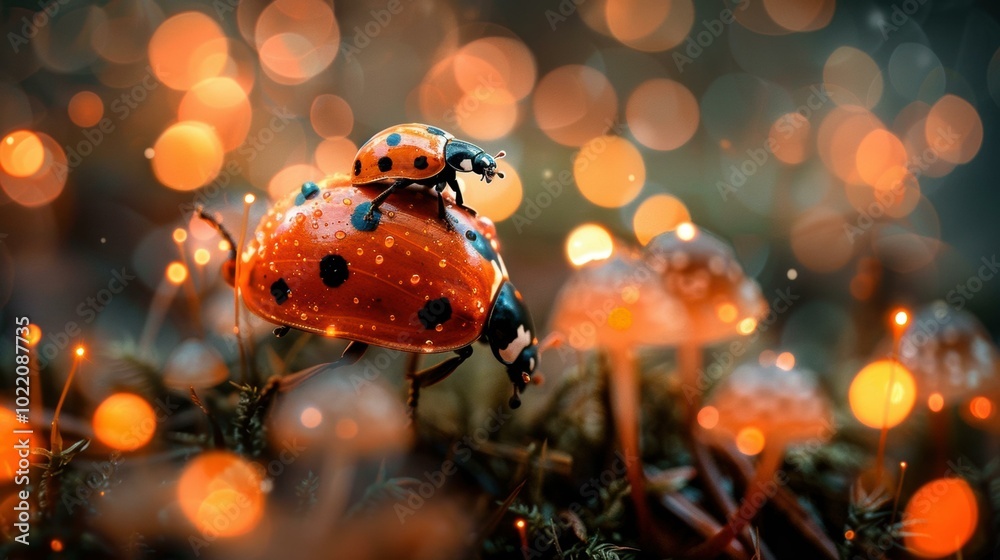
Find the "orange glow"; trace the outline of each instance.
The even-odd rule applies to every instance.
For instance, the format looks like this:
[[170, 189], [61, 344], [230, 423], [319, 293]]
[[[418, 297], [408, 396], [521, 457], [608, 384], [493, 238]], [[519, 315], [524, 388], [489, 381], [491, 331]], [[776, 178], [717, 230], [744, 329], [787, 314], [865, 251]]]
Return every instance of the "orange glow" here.
[[244, 201], [245, 205], [251, 205], [255, 202], [256, 198], [254, 194], [250, 193], [247, 193], [244, 197]]
[[879, 119], [865, 108], [855, 105], [847, 105], [834, 108], [823, 119], [817, 132], [817, 150], [825, 166], [840, 179], [851, 184], [863, 184], [857, 168], [857, 159], [858, 147], [868, 134], [874, 130], [885, 128]]
[[505, 176], [502, 180], [496, 180], [489, 184], [478, 181], [467, 182], [460, 178], [465, 204], [495, 222], [500, 222], [508, 218], [516, 212], [521, 203], [523, 195], [523, 187], [522, 182], [514, 167], [503, 160], [498, 160], [498, 170], [503, 172]]
[[908, 156], [903, 143], [892, 133], [884, 129], [875, 129], [866, 134], [858, 146], [856, 153], [856, 163], [858, 175], [863, 182], [874, 187], [890, 188], [898, 184], [898, 178], [905, 175]]
[[988, 419], [992, 414], [993, 408], [993, 404], [988, 398], [981, 396], [977, 396], [970, 401], [969, 405], [969, 409], [972, 415], [976, 418], [982, 420]]
[[774, 351], [770, 350], [765, 350], [760, 353], [758, 359], [758, 363], [762, 366], [766, 367], [774, 365], [776, 361], [777, 357]]
[[896, 326], [905, 326], [908, 322], [909, 318], [908, 314], [906, 310], [897, 310], [893, 316], [893, 320]]
[[793, 224], [791, 230], [791, 244], [794, 256], [806, 267], [817, 272], [832, 272], [842, 267], [850, 261], [856, 246], [844, 232], [847, 223], [840, 212], [825, 206], [816, 206], [805, 211]]
[[967, 482], [959, 478], [941, 478], [927, 483], [918, 489], [910, 499], [904, 511], [903, 518], [909, 525], [904, 538], [905, 547], [912, 553], [920, 557], [935, 558], [950, 556], [962, 548], [975, 531], [978, 521], [978, 508], [976, 496]]
[[99, 441], [112, 448], [127, 451], [138, 449], [149, 443], [156, 431], [156, 416], [152, 408], [143, 398], [131, 393], [117, 393], [104, 400], [95, 411], [92, 422], [95, 435]]
[[738, 432], [736, 436], [736, 445], [739, 451], [744, 454], [750, 456], [757, 455], [764, 449], [765, 443], [765, 437], [762, 431], [754, 427], [745, 427]]
[[20, 130], [8, 134], [0, 144], [0, 164], [5, 172], [15, 177], [28, 177], [38, 172], [45, 160], [45, 150], [40, 139], [35, 133], [24, 130]]
[[305, 427], [310, 429], [315, 428], [321, 424], [323, 419], [323, 416], [321, 411], [314, 407], [307, 407], [300, 413], [300, 423]]
[[705, 406], [697, 413], [697, 422], [702, 428], [710, 430], [714, 428], [719, 423], [719, 413], [717, 408], [712, 406]]
[[81, 345], [76, 347], [74, 352], [77, 357], [82, 357], [85, 355], [86, 351], [85, 347]]
[[188, 273], [187, 269], [184, 264], [177, 262], [171, 262], [166, 269], [166, 277], [171, 283], [179, 285], [187, 279]]
[[208, 249], [200, 248], [195, 251], [193, 256], [194, 260], [198, 265], [203, 266], [207, 264], [211, 259], [211, 255]]
[[[698, 102], [692, 93], [681, 83], [666, 79], [653, 79], [640, 84], [632, 93], [627, 102], [626, 117], [630, 130], [638, 141], [647, 147], [657, 150], [674, 150], [686, 144], [695, 133], [698, 127], [700, 114]], [[657, 4], [668, 5], [658, 0]]]
[[33, 323], [28, 326], [28, 333], [26, 337], [28, 346], [36, 346], [41, 339], [42, 335], [42, 330], [35, 324]]
[[178, 120], [183, 121], [197, 121], [209, 125], [216, 133], [226, 151], [231, 151], [242, 144], [251, 126], [252, 115], [251, 106], [245, 92], [235, 80], [227, 77], [214, 77], [202, 81], [194, 85], [182, 98], [178, 111]]
[[54, 552], [60, 552], [64, 550], [64, 546], [61, 540], [57, 539], [53, 539], [50, 543], [51, 550]]
[[688, 222], [678, 224], [676, 231], [677, 237], [683, 241], [692, 241], [697, 233], [697, 230], [693, 223]]
[[455, 81], [463, 92], [472, 93], [482, 89], [482, 78], [488, 75], [497, 88], [508, 93], [516, 100], [520, 100], [530, 94], [536, 79], [536, 65], [532, 53], [522, 41], [509, 37], [485, 37], [468, 42], [454, 56], [453, 69]]
[[931, 394], [928, 398], [927, 403], [928, 408], [933, 412], [939, 412], [943, 409], [944, 403], [943, 397], [941, 393], [936, 392]]
[[178, 228], [174, 230], [172, 236], [173, 240], [177, 243], [183, 243], [187, 240], [188, 236], [187, 231], [182, 228]]
[[574, 229], [569, 235], [566, 242], [566, 254], [571, 264], [578, 267], [593, 260], [604, 260], [612, 255], [614, 244], [611, 235], [604, 227], [596, 224], [584, 224]]
[[526, 523], [524, 519], [519, 519], [515, 521], [515, 527], [519, 529], [523, 529], [526, 527]]
[[331, 94], [321, 94], [313, 100], [310, 110], [310, 121], [316, 133], [325, 138], [344, 138], [352, 131], [354, 122], [353, 112], [349, 104], [341, 97]]
[[775, 364], [777, 367], [785, 371], [790, 371], [794, 367], [795, 363], [795, 359], [794, 355], [787, 351], [781, 353], [776, 357]]
[[154, 145], [153, 170], [158, 180], [166, 186], [179, 191], [189, 191], [205, 185], [217, 176], [222, 167], [224, 152], [222, 143], [212, 127], [198, 121], [183, 121], [169, 127], [160, 136]]
[[798, 32], [813, 31], [823, 28], [831, 21], [835, 10], [835, 0], [764, 0], [763, 5], [768, 15], [774, 23], [785, 29]]
[[772, 124], [769, 133], [769, 141], [774, 143], [774, 154], [777, 159], [789, 165], [797, 165], [806, 160], [811, 150], [811, 124], [803, 115], [797, 112], [792, 112], [781, 116]]
[[746, 318], [741, 321], [737, 324], [737, 329], [740, 334], [747, 335], [751, 333], [756, 329], [757, 325], [757, 320], [753, 318]]
[[844, 534], [844, 538], [849, 541], [853, 540], [856, 536], [855, 531], [851, 530], [847, 530]]
[[228, 42], [221, 29], [210, 16], [199, 12], [192, 11], [180, 13], [166, 20], [157, 29], [150, 40], [148, 49], [150, 65], [159, 80], [172, 89], [187, 90], [202, 80], [220, 75], [228, 60]]
[[652, 238], [661, 233], [673, 230], [681, 223], [689, 222], [691, 218], [689, 211], [682, 201], [672, 195], [658, 194], [646, 198], [638, 207], [633, 217], [633, 229], [637, 239], [642, 245], [646, 245]]
[[579, 189], [585, 198], [596, 205], [608, 208], [620, 207], [632, 201], [642, 189], [645, 179], [645, 165], [640, 152], [627, 140], [614, 136], [601, 136], [588, 141], [576, 155], [574, 161], [574, 175]]
[[[916, 395], [916, 389], [912, 374], [904, 366], [892, 360], [878, 360], [867, 365], [856, 375], [849, 388], [849, 400], [852, 411], [857, 419], [863, 424], [873, 428], [892, 427], [897, 425], [905, 419], [912, 409]], [[889, 390], [890, 377], [893, 380], [891, 394]], [[888, 400], [888, 413], [886, 408]]]
[[968, 101], [950, 94], [942, 97], [931, 108], [927, 116], [924, 128], [927, 145], [938, 153], [941, 159], [956, 164], [967, 163], [979, 152], [983, 138], [983, 127], [982, 122], [975, 108]]
[[455, 103], [454, 112], [460, 117], [457, 124], [462, 131], [471, 138], [482, 140], [491, 140], [500, 138], [508, 134], [516, 125], [518, 114], [517, 101], [510, 93], [503, 89], [495, 89], [486, 93], [480, 92], [466, 93]]
[[71, 98], [68, 104], [68, 114], [72, 122], [78, 126], [85, 128], [92, 127], [98, 124], [103, 116], [104, 112], [104, 107], [103, 102], [98, 95], [90, 91], [80, 91]]
[[273, 176], [268, 186], [268, 194], [273, 200], [277, 200], [292, 192], [300, 190], [303, 183], [308, 182], [317, 182], [323, 179], [324, 175], [322, 170], [314, 166], [306, 164], [297, 164], [286, 167]]
[[728, 303], [722, 303], [716, 307], [716, 313], [721, 321], [728, 323], [735, 321], [738, 315], [738, 310], [735, 305]]
[[222, 537], [231, 537], [244, 534], [256, 527], [263, 515], [264, 503], [260, 477], [252, 465], [238, 456], [226, 451], [209, 451], [197, 457], [186, 466], [177, 486], [178, 498], [183, 514], [205, 534], [217, 534]]
[[626, 331], [633, 325], [632, 313], [627, 308], [621, 307], [616, 307], [609, 313], [608, 320], [608, 326], [617, 331]]
[[609, 129], [617, 113], [617, 96], [610, 82], [601, 72], [588, 66], [568, 65], [554, 69], [540, 80], [533, 96], [533, 108], [536, 121], [544, 133], [558, 143], [569, 146], [580, 146]]
[[338, 52], [340, 40], [340, 31], [330, 3], [319, 0], [276, 0], [265, 8], [258, 18], [254, 37], [262, 68], [272, 80], [285, 85], [300, 84], [316, 76], [330, 65]]
[[605, 4], [605, 17], [609, 33], [624, 44], [634, 49], [649, 52], [657, 52], [670, 49], [680, 44], [688, 35], [694, 21], [695, 10], [692, 0], [673, 0], [666, 2], [659, 0], [607, 0]]

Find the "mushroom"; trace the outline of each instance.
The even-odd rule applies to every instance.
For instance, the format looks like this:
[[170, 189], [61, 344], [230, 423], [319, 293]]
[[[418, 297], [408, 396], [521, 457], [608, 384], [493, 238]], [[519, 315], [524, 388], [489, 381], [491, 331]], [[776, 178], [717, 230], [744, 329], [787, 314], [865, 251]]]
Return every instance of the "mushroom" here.
[[215, 386], [227, 380], [229, 376], [229, 371], [222, 357], [215, 348], [197, 338], [189, 338], [177, 346], [167, 359], [163, 372], [163, 381], [166, 386], [172, 389], [186, 391], [190, 389], [202, 389]]
[[[316, 520], [329, 524], [343, 513], [353, 480], [356, 462], [364, 458], [380, 458], [386, 455], [403, 451], [409, 447], [412, 437], [407, 413], [397, 398], [365, 369], [368, 362], [364, 360], [358, 364], [339, 368], [336, 375], [316, 375], [310, 391], [283, 393], [273, 420], [275, 444], [284, 446], [292, 437], [306, 446], [306, 451], [317, 450], [324, 454], [323, 469], [320, 476], [322, 485]], [[310, 369], [322, 370], [330, 364], [323, 364]]]
[[731, 248], [718, 237], [689, 223], [682, 223], [675, 230], [655, 236], [645, 248], [646, 260], [659, 275], [667, 295], [678, 302], [682, 313], [675, 319], [683, 323], [682, 328], [671, 330], [672, 335], [660, 339], [660, 344], [677, 346], [678, 362], [685, 393], [689, 398], [688, 421], [691, 425], [695, 414], [700, 409], [701, 391], [698, 382], [698, 372], [702, 364], [702, 347], [753, 332], [759, 319], [767, 313], [768, 307], [762, 296], [759, 285], [745, 275]]
[[995, 394], [1000, 384], [998, 369], [1000, 355], [980, 321], [968, 311], [954, 308], [939, 300], [928, 305], [916, 314], [902, 337], [900, 344], [900, 361], [916, 378], [918, 395], [932, 411], [938, 412], [945, 406], [964, 404], [987, 394]]
[[[559, 292], [553, 312], [552, 331], [558, 333], [569, 346], [579, 351], [596, 350], [608, 360], [614, 379], [608, 383], [612, 399], [613, 414], [621, 445], [627, 458], [640, 458], [638, 416], [639, 406], [639, 384], [635, 353], [636, 349], [643, 346], [660, 345], [662, 340], [680, 336], [674, 331], [681, 326], [673, 320], [681, 312], [676, 302], [669, 298], [661, 287], [657, 275], [637, 255], [626, 250], [620, 250], [606, 260], [587, 263], [574, 273]], [[641, 460], [627, 460], [627, 474], [641, 527], [647, 527], [648, 517]]]
[[761, 455], [753, 478], [747, 486], [742, 504], [730, 521], [714, 536], [694, 549], [691, 555], [713, 558], [752, 520], [768, 498], [768, 488], [783, 460], [784, 452], [788, 446], [807, 443], [815, 445], [826, 441], [833, 433], [833, 418], [832, 405], [821, 390], [813, 373], [791, 367], [785, 371], [778, 366], [739, 365], [711, 394], [709, 403], [717, 412], [718, 421], [709, 431], [718, 437], [734, 441], [741, 452], [748, 455]]

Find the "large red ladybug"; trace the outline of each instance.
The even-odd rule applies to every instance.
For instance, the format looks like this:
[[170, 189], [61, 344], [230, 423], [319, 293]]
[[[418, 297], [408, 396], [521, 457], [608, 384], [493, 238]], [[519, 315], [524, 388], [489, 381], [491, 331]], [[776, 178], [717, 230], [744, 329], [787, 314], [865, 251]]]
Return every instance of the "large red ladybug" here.
[[[471, 344], [480, 339], [489, 343], [495, 357], [505, 366], [514, 390], [511, 407], [519, 406], [518, 396], [538, 366], [538, 342], [529, 312], [508, 277], [491, 221], [452, 205], [448, 227], [435, 217], [436, 196], [424, 191], [412, 191], [385, 204], [376, 215], [376, 223], [384, 211], [390, 219], [379, 225], [364, 219], [379, 192], [376, 186], [351, 184], [343, 174], [326, 180], [321, 185], [306, 182], [298, 192], [274, 204], [263, 218], [253, 238], [239, 258], [239, 276], [226, 279], [239, 287], [248, 310], [281, 326], [274, 332], [280, 336], [292, 328], [353, 341], [336, 365], [357, 361], [370, 344], [418, 354], [456, 351], [457, 356], [412, 376], [413, 391], [444, 379], [472, 354]], [[234, 250], [224, 270], [233, 275], [237, 256]], [[203, 212], [202, 216], [212, 221], [231, 240], [218, 223]]]
[[[398, 189], [411, 184], [417, 184], [432, 187], [440, 194], [448, 186], [454, 191], [457, 204], [464, 209], [463, 197], [456, 178], [456, 172], [474, 172], [489, 184], [495, 177], [504, 178], [503, 173], [498, 171], [496, 160], [505, 156], [503, 150], [494, 157], [472, 143], [458, 139], [438, 127], [417, 123], [393, 126], [377, 133], [360, 148], [354, 162], [352, 181], [354, 185], [371, 184], [390, 185], [372, 200], [371, 209], [365, 219], [371, 219], [372, 215], [391, 194]], [[438, 217], [444, 221], [446, 215], [443, 199], [438, 197]]]

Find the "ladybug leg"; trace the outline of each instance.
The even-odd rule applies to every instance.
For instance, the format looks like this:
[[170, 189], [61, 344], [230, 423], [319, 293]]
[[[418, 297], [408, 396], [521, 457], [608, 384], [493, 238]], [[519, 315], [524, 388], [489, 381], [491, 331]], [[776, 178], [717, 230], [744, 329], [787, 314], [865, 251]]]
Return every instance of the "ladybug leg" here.
[[407, 371], [407, 377], [410, 383], [410, 390], [408, 400], [411, 417], [415, 416], [418, 403], [420, 388], [438, 383], [450, 375], [466, 360], [472, 355], [473, 351], [471, 344], [455, 351], [457, 355], [440, 363], [420, 371], [412, 371], [416, 366], [417, 360], [411, 360], [411, 371]]
[[374, 198], [368, 211], [364, 217], [364, 221], [372, 221], [373, 219], [374, 213], [386, 199], [398, 189], [411, 182], [405, 179], [400, 179], [391, 184], [390, 186]]
[[454, 231], [455, 228], [447, 214], [445, 207], [443, 195], [443, 187], [439, 185], [436, 189], [438, 193], [437, 198], [439, 219], [444, 222], [448, 231]]
[[367, 350], [370, 345], [352, 340], [345, 349], [341, 357], [333, 362], [310, 368], [288, 376], [272, 378], [264, 391], [269, 392], [276, 389], [283, 392], [293, 389], [319, 373], [328, 371], [358, 362]]
[[458, 183], [456, 179], [451, 179], [448, 181], [448, 185], [455, 193], [455, 200], [458, 206], [469, 212], [474, 216], [477, 214], [475, 210], [471, 208], [464, 205], [463, 195], [461, 191]]

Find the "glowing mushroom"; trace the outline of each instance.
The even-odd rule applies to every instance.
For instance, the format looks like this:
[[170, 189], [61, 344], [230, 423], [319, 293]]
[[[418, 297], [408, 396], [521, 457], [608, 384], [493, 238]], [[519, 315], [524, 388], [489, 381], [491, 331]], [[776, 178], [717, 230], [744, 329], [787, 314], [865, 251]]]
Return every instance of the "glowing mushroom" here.
[[177, 346], [167, 360], [163, 373], [163, 381], [169, 388], [186, 391], [191, 388], [198, 389], [213, 387], [227, 380], [229, 376], [229, 371], [222, 357], [214, 348], [199, 339], [193, 338], [186, 340]]
[[746, 488], [746, 494], [741, 507], [721, 531], [693, 551], [695, 556], [714, 557], [755, 516], [768, 497], [768, 486], [773, 483], [787, 447], [793, 445], [822, 443], [833, 435], [833, 418], [832, 405], [820, 388], [814, 375], [806, 371], [794, 368], [787, 370], [774, 366], [761, 366], [744, 364], [740, 366], [712, 392], [709, 403], [718, 413], [718, 419], [711, 432], [719, 437], [732, 440], [740, 451], [747, 455], [759, 455], [760, 459], [753, 478]]
[[[306, 446], [306, 453], [315, 450], [324, 453], [324, 467], [320, 477], [322, 486], [317, 519], [326, 523], [340, 516], [350, 492], [356, 460], [368, 457], [382, 458], [386, 455], [402, 451], [409, 447], [412, 435], [408, 427], [409, 418], [404, 407], [398, 398], [380, 384], [370, 380], [370, 373], [359, 365], [339, 368], [336, 375], [317, 375], [307, 391], [283, 393], [274, 418], [274, 434], [279, 444], [287, 438], [294, 438]], [[329, 363], [312, 368], [320, 370], [327, 368]]]
[[689, 422], [700, 408], [701, 390], [697, 376], [702, 363], [702, 347], [753, 332], [758, 322], [767, 312], [768, 308], [757, 283], [745, 275], [731, 248], [719, 238], [689, 223], [682, 223], [675, 230], [658, 235], [645, 248], [648, 265], [658, 273], [667, 295], [678, 302], [682, 314], [674, 318], [682, 323], [681, 328], [671, 330], [672, 336], [660, 339], [660, 344], [677, 346], [679, 369], [689, 403]]
[[[638, 420], [639, 388], [635, 354], [636, 349], [645, 346], [661, 345], [663, 340], [679, 336], [674, 330], [681, 326], [673, 320], [681, 311], [675, 301], [668, 297], [660, 285], [658, 275], [635, 255], [622, 250], [606, 260], [586, 263], [566, 282], [557, 298], [553, 314], [552, 331], [560, 334], [569, 346], [580, 351], [596, 350], [607, 357], [614, 378], [608, 383], [612, 396], [612, 406], [621, 444], [626, 457], [640, 457]], [[629, 460], [627, 473], [631, 486], [632, 496], [642, 525], [648, 521], [641, 462]]]
[[918, 312], [903, 335], [900, 346], [900, 362], [914, 375], [917, 386], [918, 398], [925, 402], [932, 411], [937, 412], [946, 406], [977, 403], [981, 408], [985, 408], [977, 398], [987, 399], [996, 394], [1000, 385], [1000, 355], [983, 326], [976, 317], [967, 311], [954, 308], [942, 301], [936, 301]]

